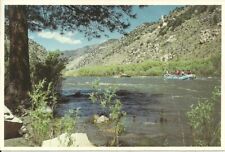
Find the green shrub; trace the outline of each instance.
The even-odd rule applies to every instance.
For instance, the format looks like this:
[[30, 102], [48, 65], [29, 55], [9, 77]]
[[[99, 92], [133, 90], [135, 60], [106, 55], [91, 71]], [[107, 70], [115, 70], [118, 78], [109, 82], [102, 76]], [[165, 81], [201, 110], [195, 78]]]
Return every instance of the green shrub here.
[[164, 71], [163, 71], [162, 67], [154, 67], [146, 71], [146, 75], [157, 76], [162, 75]]
[[220, 90], [219, 88], [215, 88], [212, 94], [212, 97], [208, 100], [200, 102], [195, 106], [191, 105], [191, 109], [188, 113], [187, 111], [187, 115], [189, 122], [190, 126], [192, 127], [193, 143], [194, 145], [199, 146], [220, 146], [220, 139], [221, 135], [220, 134], [221, 123], [220, 117], [217, 113], [217, 106], [220, 105], [221, 97]]
[[[54, 89], [53, 89], [51, 84], [47, 84], [45, 80], [41, 80], [37, 85], [34, 85], [34, 87], [32, 90], [32, 92], [29, 92], [29, 97], [30, 95], [32, 107], [31, 108], [30, 115], [32, 131], [33, 139], [37, 144], [41, 144], [42, 141], [50, 138], [51, 136], [51, 121], [53, 117], [53, 116], [52, 112], [48, 112], [46, 111], [47, 107], [47, 102], [48, 104], [51, 100], [52, 106], [53, 107], [54, 106], [57, 100], [56, 96], [55, 95]], [[47, 90], [46, 88], [46, 84], [47, 86]]]
[[[38, 83], [38, 84], [34, 86], [32, 90], [29, 94], [31, 101], [32, 105], [31, 107], [30, 114], [31, 128], [32, 128], [31, 132], [30, 132], [33, 138], [33, 141], [39, 145], [41, 145], [42, 141], [45, 140], [58, 136], [58, 135], [66, 132], [69, 135], [75, 131], [77, 119], [78, 117], [78, 111], [74, 112], [75, 111], [69, 111], [65, 116], [58, 120], [54, 119], [53, 114], [54, 105], [56, 104], [57, 100], [56, 92], [52, 85], [52, 83], [47, 83], [47, 80], [43, 80]], [[46, 110], [50, 102], [51, 104], [51, 111]], [[47, 90], [46, 88], [47, 85]]]
[[54, 109], [54, 107], [57, 102], [57, 96], [55, 91], [52, 85], [52, 83], [47, 83], [45, 79], [41, 81], [36, 85], [35, 84], [31, 92], [28, 93], [31, 100], [32, 108], [32, 110], [36, 110], [36, 108], [45, 108], [47, 105], [51, 106], [52, 109]]
[[173, 72], [178, 69], [183, 70], [190, 70], [198, 76], [220, 76], [221, 70], [221, 54], [218, 54], [206, 59], [190, 60], [182, 60], [164, 62], [158, 61], [145, 61], [141, 63], [124, 65], [119, 65], [101, 66], [85, 67], [80, 69], [76, 71], [69, 71], [66, 76], [72, 76], [76, 75], [81, 76], [108, 76], [119, 75], [123, 73], [133, 76], [138, 76], [142, 75], [149, 76], [161, 76], [166, 71]]
[[119, 144], [119, 137], [124, 130], [124, 127], [121, 121], [122, 117], [126, 114], [123, 110], [122, 112], [122, 105], [121, 101], [117, 98], [116, 91], [116, 89], [109, 88], [100, 90], [99, 87], [99, 81], [95, 81], [94, 83], [93, 81], [93, 90], [95, 91], [90, 94], [90, 98], [93, 103], [98, 102], [107, 114], [108, 113], [109, 113], [110, 119], [113, 125], [114, 135], [113, 139], [111, 143], [112, 146], [118, 146]]
[[75, 112], [74, 110], [69, 110], [68, 113], [66, 113], [64, 117], [60, 120], [61, 128], [61, 132], [65, 132], [69, 134], [69, 135], [75, 132], [75, 129], [78, 117], [79, 110], [77, 108]]
[[51, 82], [54, 88], [58, 91], [61, 86], [62, 76], [62, 72], [64, 69], [67, 62], [67, 59], [61, 56], [61, 53], [58, 51], [54, 51], [56, 52], [49, 52], [46, 54], [46, 58], [42, 61], [34, 61], [32, 67], [31, 72], [31, 76], [33, 83], [34, 84], [38, 83], [40, 80], [47, 79], [45, 80], [49, 83]]

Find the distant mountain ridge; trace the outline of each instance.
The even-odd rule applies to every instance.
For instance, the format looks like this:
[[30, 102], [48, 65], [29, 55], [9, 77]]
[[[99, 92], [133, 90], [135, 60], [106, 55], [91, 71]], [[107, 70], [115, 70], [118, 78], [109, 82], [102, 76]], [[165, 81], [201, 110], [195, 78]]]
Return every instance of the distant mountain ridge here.
[[88, 66], [99, 65], [124, 64], [139, 63], [148, 60], [156, 60], [165, 62], [172, 60], [181, 60], [198, 59], [207, 58], [213, 55], [221, 52], [221, 6], [187, 6], [175, 9], [168, 16], [164, 16], [159, 22], [151, 23], [146, 23], [138, 27], [129, 33], [128, 33], [120, 39], [112, 39], [98, 45], [90, 46], [72, 51], [65, 51], [65, 56], [70, 56], [70, 61], [67, 67], [68, 70], [73, 70]]

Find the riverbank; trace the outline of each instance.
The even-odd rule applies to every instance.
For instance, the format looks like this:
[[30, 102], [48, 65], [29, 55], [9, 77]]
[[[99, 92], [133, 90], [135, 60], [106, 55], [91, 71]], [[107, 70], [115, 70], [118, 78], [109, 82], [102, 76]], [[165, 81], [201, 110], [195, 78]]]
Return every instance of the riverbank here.
[[214, 56], [212, 57], [207, 59], [182, 61], [170, 61], [166, 62], [156, 61], [145, 61], [141, 63], [132, 64], [116, 65], [106, 65], [90, 66], [78, 69], [79, 70], [70, 70], [65, 72], [63, 76], [112, 76], [119, 75], [122, 73], [124, 73], [131, 76], [162, 76], [166, 71], [173, 72], [178, 69], [183, 70], [190, 70], [198, 76], [219, 76], [221, 72], [220, 66], [221, 62], [220, 60], [220, 56]]
[[[92, 147], [96, 146], [94, 145], [90, 142], [86, 133], [80, 132], [77, 129], [77, 132], [70, 133], [62, 132], [59, 130], [54, 130], [54, 134], [52, 134], [52, 129], [54, 128], [49, 129], [47, 134], [51, 134], [52, 137], [47, 137], [38, 143], [37, 142], [36, 138], [39, 138], [36, 136], [42, 136], [39, 134], [34, 133], [34, 129], [32, 125], [32, 121], [29, 114], [31, 111], [27, 109], [26, 110], [27, 115], [18, 116], [20, 115], [15, 116], [19, 119], [22, 120], [23, 128], [25, 128], [26, 132], [22, 133], [21, 134], [21, 129], [18, 130], [19, 134], [17, 135], [11, 136], [11, 137], [4, 140], [4, 146], [7, 147], [40, 147], [38, 146], [45, 147], [66, 147], [70, 146], [75, 147]], [[57, 123], [59, 118], [58, 116], [54, 116], [51, 123], [49, 124], [50, 126], [55, 125], [63, 125], [59, 123]], [[68, 141], [70, 140], [74, 141], [72, 143], [72, 144]], [[44, 126], [39, 126], [43, 129], [45, 129]], [[44, 118], [42, 121], [46, 121]], [[54, 123], [56, 122], [57, 124]], [[9, 128], [4, 128], [7, 129]]]
[[7, 147], [34, 147], [38, 145], [35, 145], [32, 141], [28, 140], [23, 137], [19, 137], [17, 138], [13, 138], [5, 140], [4, 141], [4, 146]]
[[26, 134], [25, 132], [22, 136], [21, 134], [17, 136], [16, 136], [13, 138], [5, 139], [4, 142], [4, 146], [7, 147], [33, 147], [38, 146], [32, 139], [32, 135], [30, 133], [32, 129], [31, 125], [30, 124], [32, 123], [29, 116], [28, 117], [29, 110], [26, 109], [25, 111], [26, 111], [24, 115], [21, 116], [17, 115], [15, 116], [18, 117], [21, 121], [22, 119], [23, 125], [26, 129]]

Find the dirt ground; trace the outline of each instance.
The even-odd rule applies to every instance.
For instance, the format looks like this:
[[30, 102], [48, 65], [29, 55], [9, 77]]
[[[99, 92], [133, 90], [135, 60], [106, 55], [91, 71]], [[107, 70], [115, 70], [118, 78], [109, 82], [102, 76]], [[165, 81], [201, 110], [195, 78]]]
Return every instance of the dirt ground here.
[[13, 138], [5, 140], [4, 141], [4, 146], [7, 147], [31, 147], [35, 146], [31, 141], [27, 140], [23, 137], [18, 137], [20, 138]]

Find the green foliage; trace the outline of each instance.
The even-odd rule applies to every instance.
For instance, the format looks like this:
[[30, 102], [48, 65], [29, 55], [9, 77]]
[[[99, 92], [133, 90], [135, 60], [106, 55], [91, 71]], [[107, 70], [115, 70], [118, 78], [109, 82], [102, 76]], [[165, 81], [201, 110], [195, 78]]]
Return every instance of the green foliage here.
[[[36, 85], [34, 85], [33, 89], [29, 94], [31, 101], [32, 105], [30, 113], [31, 127], [32, 128], [31, 132], [34, 142], [38, 144], [39, 145], [41, 144], [43, 140], [45, 140], [56, 137], [56, 136], [65, 132], [69, 135], [75, 131], [77, 119], [78, 117], [78, 110], [74, 111], [69, 111], [65, 116], [58, 120], [58, 121], [54, 119], [53, 114], [54, 105], [55, 105], [58, 99], [57, 100], [56, 92], [53, 87], [51, 83], [47, 83], [47, 81], [46, 80], [42, 80]], [[51, 103], [51, 109], [49, 112], [48, 107], [49, 103]]]
[[100, 66], [86, 67], [82, 68], [76, 71], [70, 71], [65, 74], [67, 76], [107, 76], [120, 75], [121, 73], [125, 73], [132, 76], [159, 76], [163, 75], [166, 71], [173, 72], [178, 69], [183, 70], [190, 70], [198, 76], [220, 76], [221, 70], [221, 54], [218, 54], [206, 59], [192, 60], [193, 59], [188, 60], [168, 61], [169, 62], [153, 61], [146, 61], [137, 64], [121, 65]]
[[77, 123], [78, 117], [79, 109], [74, 110], [76, 111], [72, 110], [69, 110], [59, 121], [54, 124], [55, 130], [56, 130], [58, 134], [66, 133], [67, 138], [68, 136], [69, 141], [68, 146], [71, 146], [73, 143], [73, 139], [71, 138], [71, 134], [75, 132], [76, 130]]
[[46, 81], [44, 80], [42, 81], [41, 81], [36, 85], [34, 85], [33, 91], [28, 93], [31, 99], [32, 107], [32, 108], [30, 112], [30, 118], [32, 123], [31, 123], [33, 139], [36, 143], [41, 144], [42, 141], [47, 139], [50, 138], [50, 134], [51, 126], [50, 124], [53, 117], [53, 116], [52, 112], [48, 112], [46, 111], [48, 102], [51, 101], [53, 105], [56, 103], [56, 98], [54, 90], [52, 90], [52, 85], [50, 84], [47, 85], [47, 91], [46, 88]]
[[200, 102], [195, 106], [191, 105], [191, 109], [187, 114], [187, 118], [188, 116], [189, 123], [192, 128], [193, 138], [194, 145], [201, 146], [220, 146], [220, 131], [221, 125], [220, 121], [222, 121], [216, 117], [217, 111], [216, 110], [217, 105], [220, 104], [221, 93], [219, 88], [215, 88], [212, 94], [212, 97], [208, 100]]
[[79, 110], [77, 108], [75, 112], [74, 110], [69, 110], [68, 113], [66, 113], [64, 117], [60, 120], [61, 128], [61, 132], [65, 132], [69, 134], [69, 135], [75, 132], [75, 127], [77, 122]]
[[40, 108], [44, 108], [48, 105], [47, 104], [51, 106], [52, 110], [57, 102], [57, 96], [55, 91], [53, 87], [51, 81], [49, 84], [45, 79], [41, 81], [40, 80], [38, 84], [33, 86], [32, 92], [30, 92], [28, 93], [32, 103], [32, 110], [34, 110]]
[[[29, 40], [29, 44], [28, 42], [29, 48], [29, 60], [30, 68], [30, 72], [33, 73], [35, 67], [35, 63], [40, 62], [44, 62], [45, 59], [47, 55], [47, 51], [40, 45], [34, 41], [30, 39]], [[5, 43], [4, 41], [5, 49], [5, 80], [5, 86], [7, 87], [9, 83], [9, 54], [10, 42], [8, 38], [9, 37], [6, 33], [5, 38]], [[31, 74], [31, 80], [35, 79], [34, 78], [33, 74], [32, 76]], [[33, 83], [34, 85], [34, 82]]]
[[[23, 10], [25, 10], [28, 14], [26, 20], [28, 24], [28, 29], [31, 31], [41, 31], [46, 29], [51, 30], [59, 30], [63, 34], [64, 32], [73, 31], [77, 30], [82, 33], [89, 38], [98, 38], [104, 35], [106, 31], [114, 32], [116, 31], [122, 34], [125, 32], [124, 29], [128, 28], [130, 25], [128, 18], [136, 18], [136, 14], [132, 11], [134, 6], [130, 5], [122, 6], [124, 5], [110, 5], [112, 6], [102, 5], [95, 6], [87, 5], [31, 5], [29, 6], [23, 6]], [[6, 31], [10, 31], [9, 26], [10, 22], [9, 21], [10, 10], [14, 6], [5, 6], [5, 27]]]
[[105, 89], [101, 90], [99, 88], [99, 81], [97, 80], [93, 82], [93, 87], [94, 91], [90, 94], [90, 98], [93, 103], [98, 102], [105, 111], [109, 113], [110, 119], [113, 124], [114, 136], [113, 141], [112, 139], [111, 145], [115, 145], [118, 146], [119, 144], [119, 137], [124, 131], [124, 127], [121, 121], [122, 117], [126, 115], [126, 114], [122, 109], [122, 105], [121, 101], [117, 98], [116, 91], [116, 89], [110, 88]]
[[47, 79], [45, 80], [49, 83], [51, 82], [55, 90], [59, 89], [62, 79], [62, 72], [65, 67], [66, 63], [67, 63], [67, 59], [62, 57], [60, 52], [58, 51], [54, 51], [56, 52], [49, 52], [46, 54], [46, 58], [42, 61], [37, 60], [33, 62], [32, 68], [31, 71], [31, 76], [34, 84], [38, 82], [43, 79]]
[[47, 140], [47, 139], [51, 138], [51, 125], [52, 114], [50, 113], [44, 113], [43, 110], [38, 108], [34, 111], [30, 112], [30, 117], [32, 122], [31, 126], [32, 128], [32, 132], [33, 141], [39, 145], [41, 144], [43, 140]]

